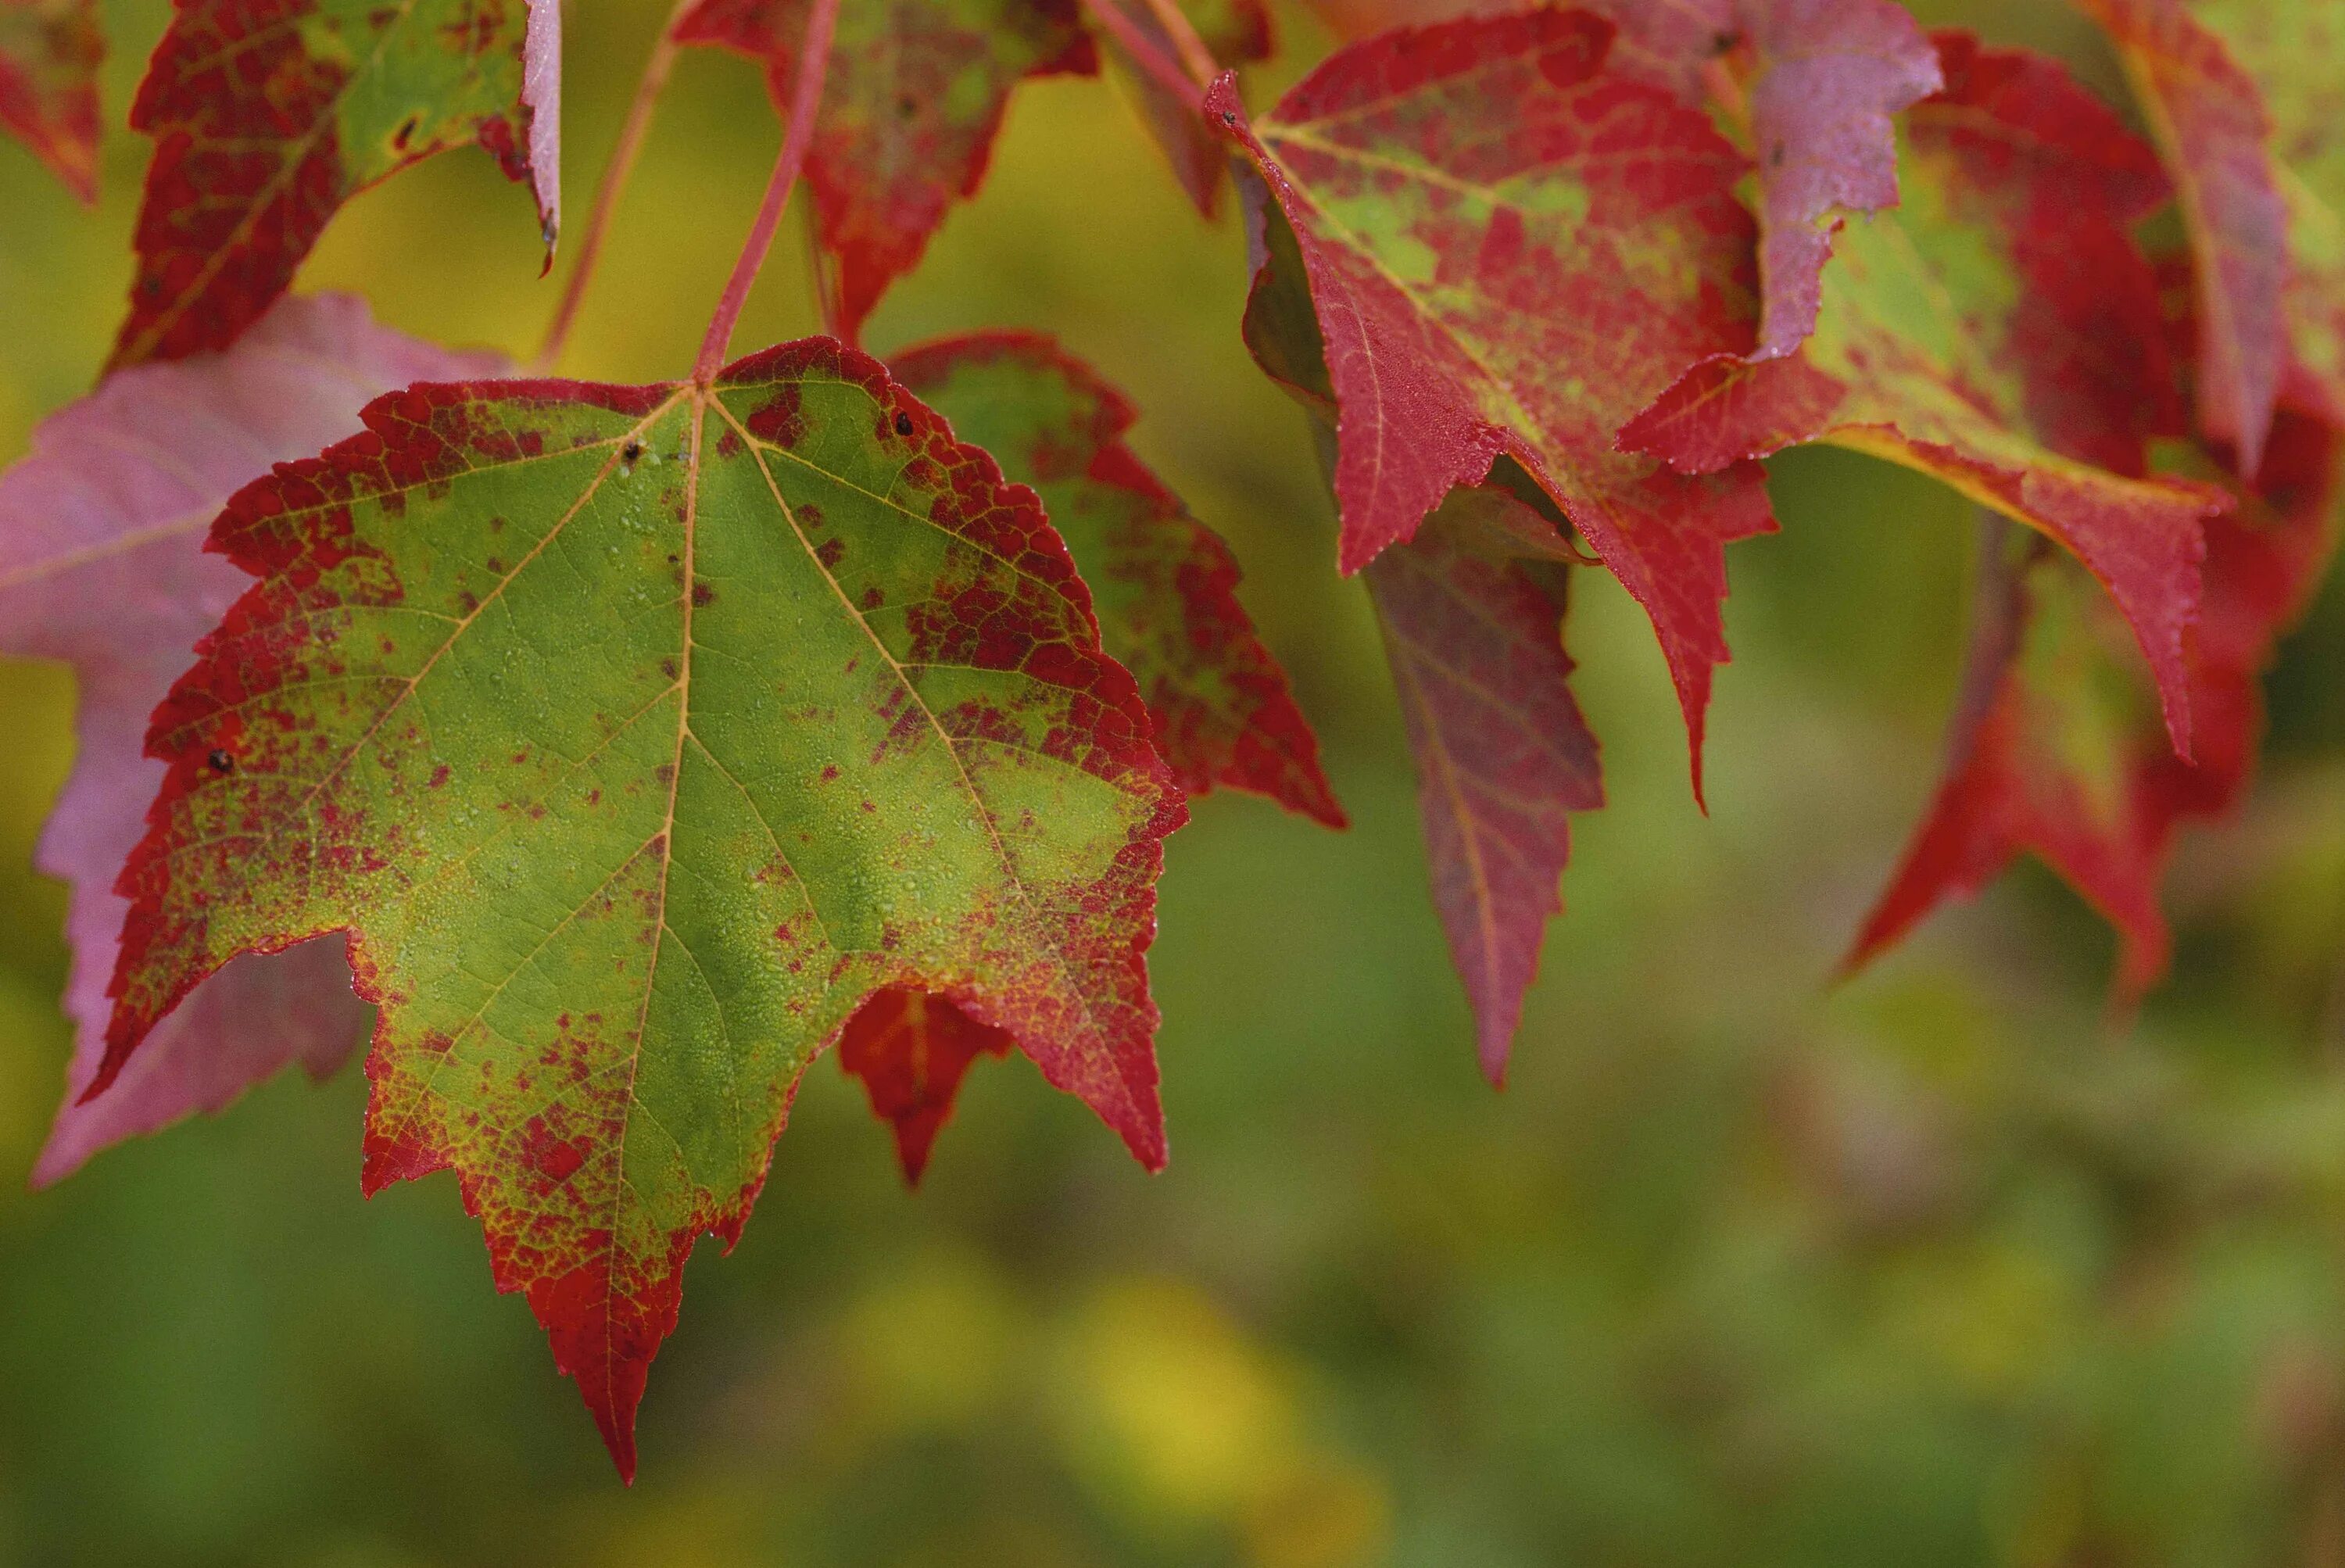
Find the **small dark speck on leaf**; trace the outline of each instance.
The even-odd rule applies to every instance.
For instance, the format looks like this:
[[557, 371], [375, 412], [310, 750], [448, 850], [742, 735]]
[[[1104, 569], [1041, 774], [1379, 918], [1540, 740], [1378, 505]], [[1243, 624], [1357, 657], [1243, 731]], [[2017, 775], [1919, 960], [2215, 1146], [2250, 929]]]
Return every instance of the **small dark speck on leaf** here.
[[1719, 55], [1725, 55], [1732, 49], [1737, 40], [1733, 33], [1722, 30], [1714, 33], [1711, 41], [1712, 53]]
[[1225, 126], [1233, 126], [1235, 122], [1235, 115], [1233, 111], [1224, 109], [1219, 113], [1222, 123]]
[[225, 749], [215, 748], [209, 754], [208, 759], [209, 767], [217, 773], [225, 774], [233, 770], [234, 759], [230, 753]]
[[623, 460], [630, 465], [640, 460], [644, 450], [642, 443], [638, 440], [631, 439], [624, 443], [622, 453]]
[[1778, 142], [1771, 149], [1770, 155], [1770, 167], [1780, 168], [1785, 160], [1786, 151], [1784, 144]]
[[897, 435], [908, 437], [913, 433], [914, 426], [912, 421], [908, 413], [900, 411], [895, 415], [894, 427]]

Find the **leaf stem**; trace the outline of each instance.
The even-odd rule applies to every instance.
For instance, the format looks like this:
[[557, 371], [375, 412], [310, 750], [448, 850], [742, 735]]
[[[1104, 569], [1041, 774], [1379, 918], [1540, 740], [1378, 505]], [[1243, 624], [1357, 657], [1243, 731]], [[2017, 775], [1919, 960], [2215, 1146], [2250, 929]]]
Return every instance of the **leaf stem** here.
[[1173, 45], [1180, 60], [1201, 91], [1208, 89], [1223, 69], [1176, 0], [1146, 0], [1147, 5]]
[[1212, 78], [1196, 82], [1129, 15], [1112, 0], [1083, 0], [1084, 6], [1142, 72], [1202, 118], [1203, 94]]
[[679, 51], [675, 32], [695, 0], [677, 0], [645, 60], [640, 80], [616, 143], [602, 174], [578, 253], [532, 368], [540, 374], [552, 370], [562, 353], [597, 264], [619, 199], [636, 164], [658, 99]]
[[789, 116], [781, 146], [760, 208], [703, 341], [693, 376], [696, 383], [708, 384], [723, 363], [734, 331], [751, 288], [773, 242], [786, 203], [805, 161], [824, 84], [840, 0], [814, 0], [793, 80]]

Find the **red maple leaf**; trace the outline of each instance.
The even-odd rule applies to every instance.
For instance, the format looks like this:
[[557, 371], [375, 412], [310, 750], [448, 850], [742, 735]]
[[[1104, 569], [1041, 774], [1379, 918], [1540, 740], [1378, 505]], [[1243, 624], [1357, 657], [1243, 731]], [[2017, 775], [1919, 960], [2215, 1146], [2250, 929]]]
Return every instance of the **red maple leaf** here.
[[948, 1000], [914, 990], [892, 988], [875, 993], [849, 1021], [838, 1046], [841, 1069], [864, 1082], [875, 1115], [890, 1124], [907, 1183], [918, 1186], [936, 1136], [952, 1115], [959, 1084], [970, 1065], [980, 1055], [1005, 1057], [1016, 1042], [1008, 1032], [975, 1022]]

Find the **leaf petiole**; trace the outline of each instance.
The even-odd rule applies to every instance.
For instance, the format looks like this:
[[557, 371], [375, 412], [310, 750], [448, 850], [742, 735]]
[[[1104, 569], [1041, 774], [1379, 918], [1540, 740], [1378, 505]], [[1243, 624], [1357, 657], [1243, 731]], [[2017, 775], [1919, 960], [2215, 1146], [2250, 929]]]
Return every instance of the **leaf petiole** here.
[[839, 0], [815, 0], [793, 80], [789, 117], [782, 143], [762, 203], [703, 341], [692, 379], [706, 386], [723, 364], [735, 328], [752, 285], [769, 251], [785, 206], [806, 158], [821, 96], [839, 8]]
[[677, 0], [651, 49], [616, 143], [603, 173], [577, 256], [532, 368], [541, 373], [551, 371], [559, 359], [597, 264], [618, 201], [638, 159], [657, 98], [665, 87], [679, 48], [675, 32], [695, 0]]
[[[1178, 101], [1203, 117], [1203, 97], [1213, 77], [1196, 81], [1130, 16], [1112, 0], [1082, 0], [1086, 9], [1137, 66]], [[1178, 11], [1167, 1], [1167, 8]]]
[[1176, 0], [1146, 0], [1150, 9], [1173, 45], [1179, 57], [1201, 92], [1209, 87], [1223, 69]]

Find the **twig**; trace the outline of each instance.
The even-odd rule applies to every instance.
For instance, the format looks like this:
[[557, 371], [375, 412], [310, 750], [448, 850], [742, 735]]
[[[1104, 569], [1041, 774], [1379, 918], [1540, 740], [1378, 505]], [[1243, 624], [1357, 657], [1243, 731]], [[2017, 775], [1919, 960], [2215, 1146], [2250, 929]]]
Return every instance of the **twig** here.
[[696, 382], [706, 385], [721, 366], [746, 298], [770, 248], [788, 197], [804, 163], [819, 106], [840, 0], [815, 0], [793, 78], [789, 116], [783, 140], [759, 210], [705, 337], [693, 376]]
[[675, 34], [694, 0], [677, 0], [645, 61], [639, 83], [612, 155], [604, 167], [576, 258], [532, 368], [542, 374], [553, 369], [563, 349], [597, 264], [620, 198], [637, 161], [659, 97], [664, 88], [679, 49]]

